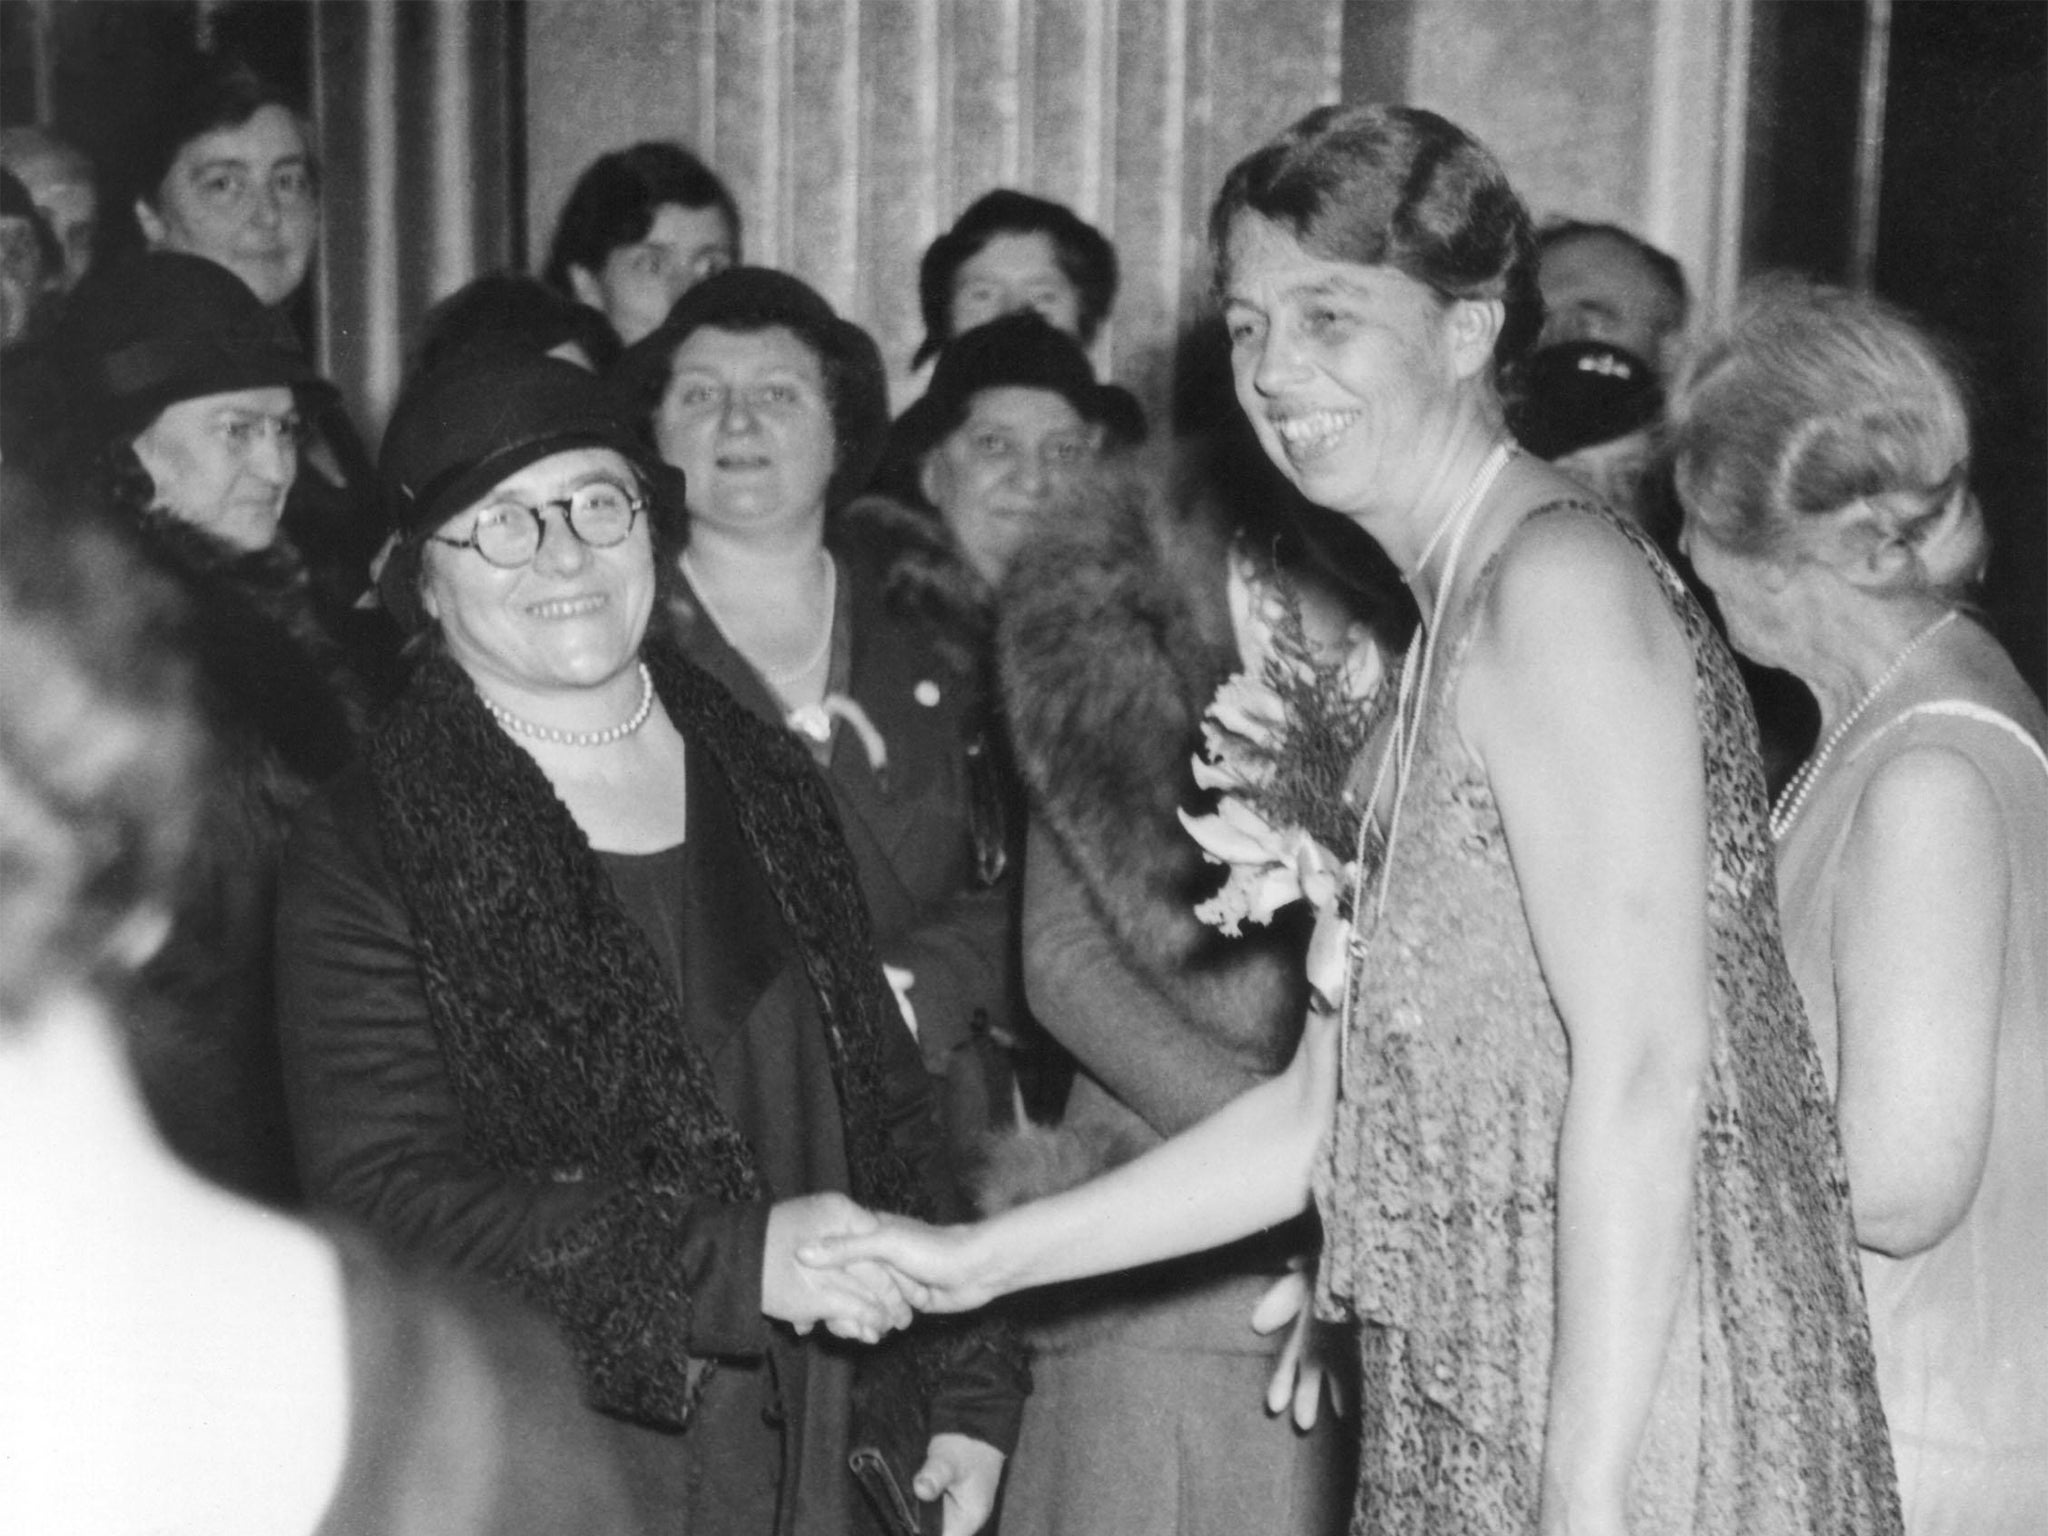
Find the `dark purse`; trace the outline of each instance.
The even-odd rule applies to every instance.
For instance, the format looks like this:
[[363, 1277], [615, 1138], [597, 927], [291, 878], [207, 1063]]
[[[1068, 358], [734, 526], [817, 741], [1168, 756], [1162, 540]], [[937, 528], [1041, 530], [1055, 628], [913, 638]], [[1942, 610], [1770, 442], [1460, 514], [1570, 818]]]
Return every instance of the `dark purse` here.
[[913, 1490], [913, 1479], [924, 1461], [928, 1446], [928, 1409], [908, 1345], [900, 1343], [867, 1351], [855, 1367], [848, 1465], [864, 1496], [873, 1520], [869, 1528], [883, 1536], [938, 1536], [942, 1529], [941, 1501], [919, 1501]]

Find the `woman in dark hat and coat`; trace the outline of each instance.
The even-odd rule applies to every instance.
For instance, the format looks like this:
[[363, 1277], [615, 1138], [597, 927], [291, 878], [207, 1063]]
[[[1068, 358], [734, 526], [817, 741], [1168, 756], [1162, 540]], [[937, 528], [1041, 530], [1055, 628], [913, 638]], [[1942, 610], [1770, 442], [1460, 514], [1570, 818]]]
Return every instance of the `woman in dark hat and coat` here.
[[209, 777], [202, 830], [176, 902], [174, 932], [141, 979], [154, 1008], [136, 1021], [135, 1042], [143, 1085], [171, 1143], [202, 1171], [242, 1193], [284, 1205], [297, 1199], [275, 1044], [272, 920], [277, 866], [289, 821], [310, 790], [349, 762], [366, 707], [362, 686], [315, 615], [304, 564], [279, 523], [297, 474], [300, 424], [295, 391], [314, 377], [242, 280], [200, 256], [155, 251], [94, 272], [75, 291], [53, 345], [52, 361], [71, 375], [71, 428], [63, 469], [80, 479], [149, 566], [166, 576], [185, 598], [181, 635], [197, 663], [202, 710], [219, 748], [218, 770]]
[[989, 1041], [1008, 1026], [1013, 989], [1014, 919], [993, 776], [984, 745], [980, 680], [971, 662], [889, 611], [875, 559], [837, 536], [836, 515], [869, 479], [888, 427], [885, 374], [873, 341], [797, 278], [760, 268], [733, 268], [691, 288], [657, 330], [628, 350], [618, 370], [662, 458], [688, 475], [688, 544], [674, 559], [679, 581], [667, 616], [683, 649], [759, 716], [797, 735], [825, 776], [855, 858], [883, 956], [930, 1073], [943, 1084], [954, 1145], [965, 1152], [1006, 1098], [990, 1081], [1002, 1059]]
[[[864, 1209], [946, 1209], [946, 1174], [927, 1087], [876, 957], [856, 872], [822, 786], [789, 734], [763, 724], [649, 626], [672, 568], [682, 489], [599, 382], [571, 363], [510, 353], [460, 358], [414, 383], [388, 429], [379, 478], [401, 535], [381, 578], [386, 602], [417, 636], [418, 666], [357, 767], [313, 801], [297, 826], [280, 899], [281, 1011], [299, 1147], [312, 1195], [399, 1244], [493, 1279], [546, 1311], [572, 1346], [651, 1530], [832, 1536], [860, 1527], [848, 1451], [871, 1426], [853, 1410], [856, 1369], [890, 1361], [825, 1337], [871, 1340], [903, 1316], [902, 1299], [878, 1273], [818, 1285], [790, 1257], [806, 1235], [868, 1224]], [[990, 1509], [1023, 1383], [1002, 1345], [971, 1331], [912, 1343], [930, 1414], [899, 1473], [945, 1504], [945, 1531], [970, 1536]]]

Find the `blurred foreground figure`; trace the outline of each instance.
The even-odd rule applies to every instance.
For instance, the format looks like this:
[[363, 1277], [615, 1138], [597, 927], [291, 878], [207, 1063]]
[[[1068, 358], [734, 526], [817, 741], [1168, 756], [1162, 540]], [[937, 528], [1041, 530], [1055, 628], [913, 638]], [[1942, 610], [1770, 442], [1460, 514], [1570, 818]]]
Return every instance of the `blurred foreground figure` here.
[[39, 127], [17, 126], [0, 130], [0, 165], [19, 179], [46, 220], [61, 249], [63, 261], [62, 286], [68, 292], [84, 275], [95, 256], [98, 228], [98, 192], [92, 163], [82, 152]]
[[206, 739], [191, 709], [188, 670], [164, 637], [170, 593], [68, 508], [54, 514], [10, 477], [0, 491], [0, 871], [0, 1198], [0, 1530], [53, 1536], [629, 1536], [611, 1466], [576, 1414], [549, 1410], [572, 1368], [541, 1323], [393, 1263], [360, 1235], [285, 1220], [201, 1181], [156, 1139], [125, 1057], [120, 998], [165, 930], [199, 802]]

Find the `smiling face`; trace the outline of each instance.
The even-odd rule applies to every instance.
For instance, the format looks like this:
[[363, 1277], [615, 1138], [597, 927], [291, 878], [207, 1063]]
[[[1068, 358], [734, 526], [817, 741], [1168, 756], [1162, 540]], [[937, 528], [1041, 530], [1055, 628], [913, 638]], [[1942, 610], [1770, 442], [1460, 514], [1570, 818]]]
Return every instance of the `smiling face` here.
[[318, 194], [310, 158], [298, 121], [283, 106], [265, 105], [242, 124], [202, 134], [181, 147], [153, 202], [138, 199], [135, 212], [151, 247], [203, 256], [235, 272], [267, 307], [280, 304], [296, 292], [305, 277], [319, 226]]
[[920, 489], [947, 521], [971, 567], [992, 585], [1001, 581], [1011, 558], [1044, 508], [1071, 484], [1073, 476], [1096, 455], [1101, 429], [1085, 421], [1063, 395], [1043, 389], [1006, 386], [980, 390], [972, 397], [965, 421], [926, 455], [920, 471]]
[[819, 357], [785, 326], [741, 333], [705, 325], [688, 335], [673, 354], [669, 385], [654, 416], [655, 441], [663, 459], [685, 472], [690, 518], [733, 533], [810, 532], [823, 523], [825, 490], [836, 465], [836, 428]]
[[1429, 288], [1393, 268], [1326, 259], [1308, 252], [1290, 233], [1261, 217], [1240, 217], [1228, 240], [1225, 309], [1237, 396], [1268, 456], [1311, 501], [1351, 515], [1410, 496], [1434, 463], [1434, 449], [1463, 389], [1485, 363], [1452, 346], [1452, 309]]
[[290, 389], [271, 386], [194, 398], [168, 405], [136, 438], [132, 447], [155, 487], [154, 504], [239, 549], [260, 550], [273, 543], [285, 499], [296, 477], [298, 419]]
[[955, 336], [988, 321], [1019, 310], [1036, 310], [1054, 327], [1072, 336], [1080, 333], [1080, 300], [1078, 290], [1059, 266], [1052, 240], [1043, 232], [995, 234], [978, 252], [961, 264], [954, 277], [949, 319]]
[[678, 298], [702, 279], [735, 265], [737, 241], [724, 213], [716, 205], [696, 208], [669, 203], [658, 206], [646, 235], [639, 241], [612, 248], [598, 271], [571, 265], [569, 278], [579, 300], [603, 312], [624, 344], [630, 345], [658, 327]]
[[529, 565], [510, 570], [492, 565], [475, 550], [429, 540], [424, 547], [421, 598], [427, 614], [435, 621], [453, 659], [494, 696], [514, 700], [603, 687], [630, 673], [636, 660], [656, 594], [649, 517], [640, 515], [623, 543], [592, 549], [569, 532], [561, 506], [547, 506], [596, 481], [609, 480], [640, 495], [638, 478], [625, 458], [612, 449], [591, 447], [553, 453], [507, 477], [436, 531], [441, 538], [470, 538], [480, 512], [499, 505], [544, 509], [545, 535]]

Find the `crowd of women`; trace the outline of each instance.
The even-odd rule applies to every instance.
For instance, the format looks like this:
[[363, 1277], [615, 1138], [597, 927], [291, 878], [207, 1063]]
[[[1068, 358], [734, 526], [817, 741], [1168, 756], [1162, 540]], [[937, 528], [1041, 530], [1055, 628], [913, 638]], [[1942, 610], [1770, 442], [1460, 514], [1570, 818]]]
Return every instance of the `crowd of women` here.
[[[920, 397], [898, 409], [869, 334], [794, 275], [743, 264], [741, 209], [708, 167], [674, 144], [605, 155], [571, 192], [542, 278], [488, 274], [434, 307], [374, 461], [290, 331], [321, 211], [318, 172], [294, 106], [242, 69], [210, 68], [178, 102], [133, 190], [144, 250], [102, 256], [7, 352], [0, 688], [0, 1142], [10, 1154], [0, 1266], [0, 1460], [44, 1530], [1168, 1533], [2022, 1531], [2048, 1490], [2048, 716], [1968, 604], [1987, 557], [1960, 372], [1937, 341], [1881, 301], [1788, 278], [1759, 283], [1679, 370], [1663, 441], [1684, 533], [1666, 549], [1509, 436], [1505, 403], [1541, 322], [1530, 218], [1488, 150], [1449, 121], [1408, 107], [1322, 107], [1238, 163], [1217, 195], [1209, 235], [1237, 405], [1311, 527], [1173, 474], [1133, 396], [1097, 378], [1086, 350], [1115, 300], [1112, 245], [1060, 204], [1002, 189], [971, 205], [923, 262]], [[1182, 827], [1204, 707], [1248, 655], [1232, 547], [1275, 546], [1290, 610], [1349, 648], [1404, 631], [1351, 570], [1314, 567], [1316, 518], [1370, 535], [1421, 614], [1347, 782], [1342, 996], [1308, 988], [1306, 923], [1225, 938], [1193, 913], [1218, 878]], [[1824, 734], [1773, 804], [1729, 643], [1811, 688]]]

